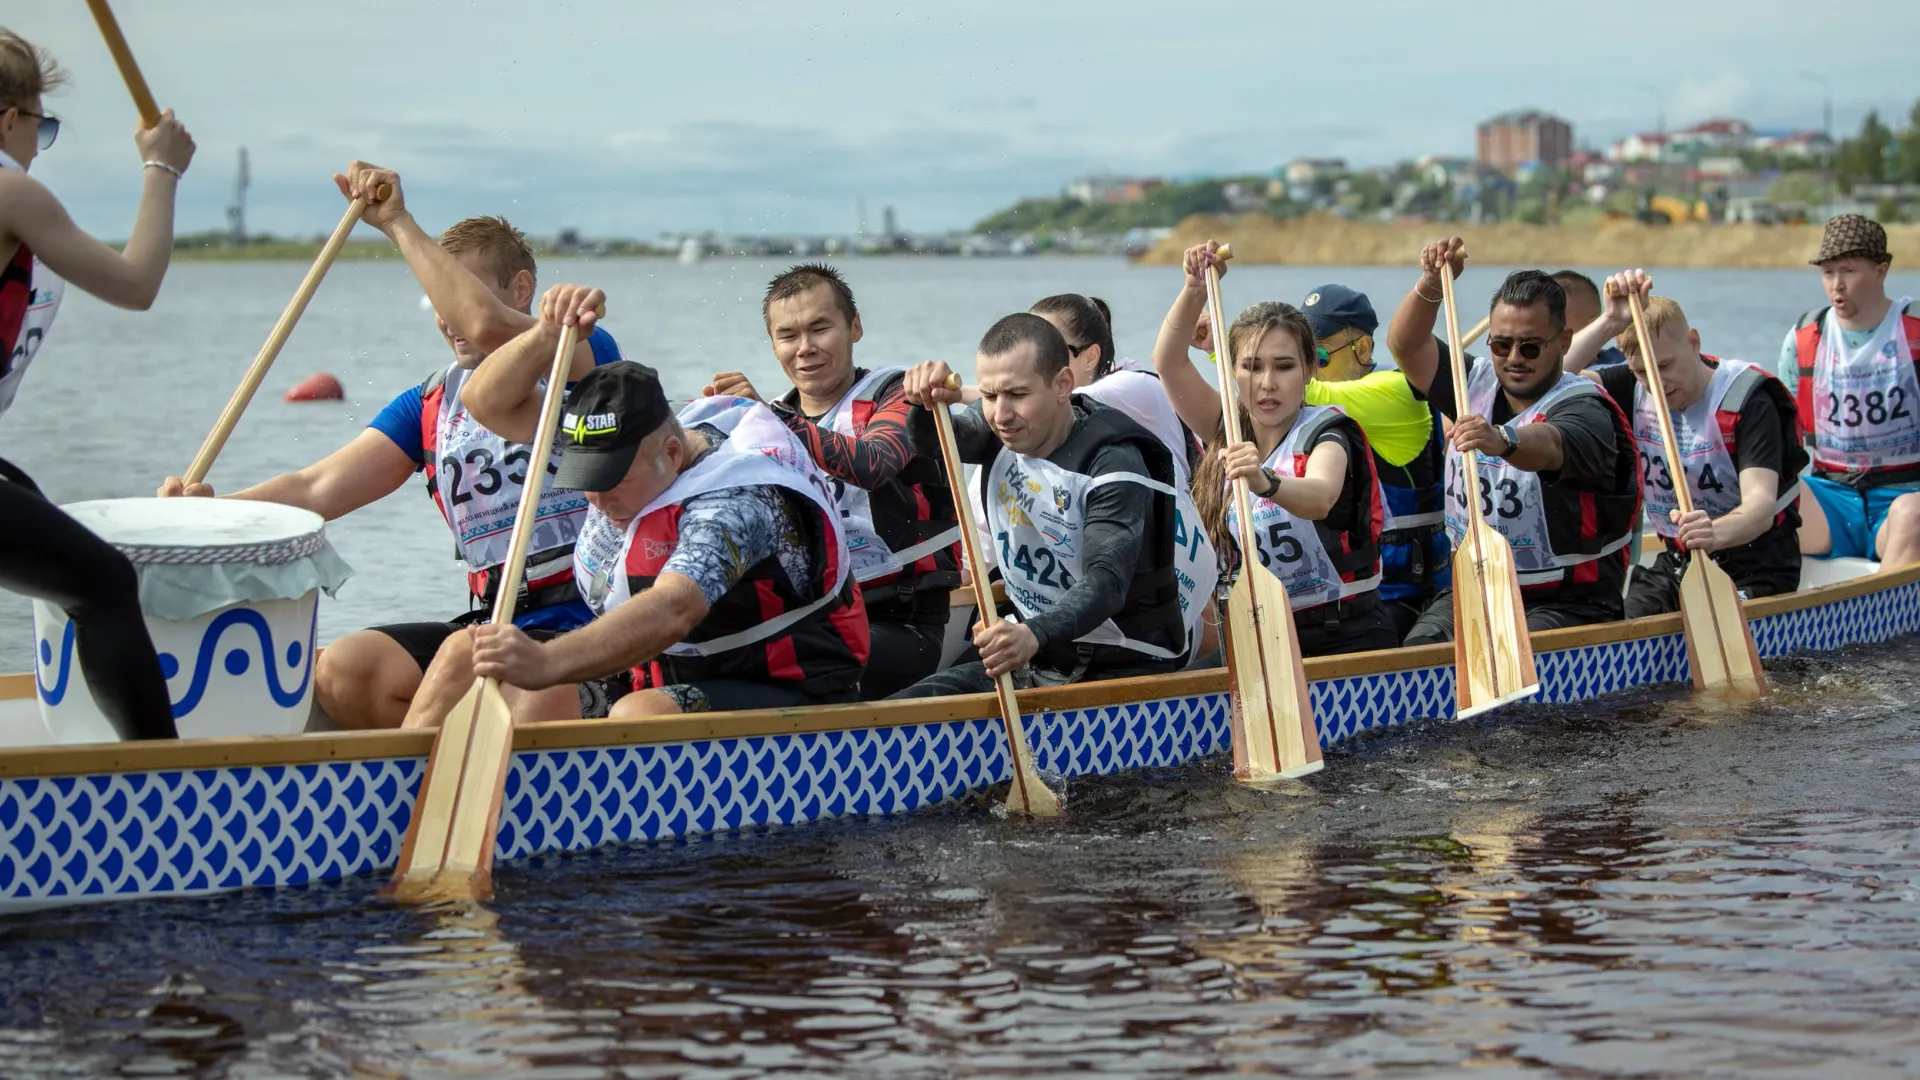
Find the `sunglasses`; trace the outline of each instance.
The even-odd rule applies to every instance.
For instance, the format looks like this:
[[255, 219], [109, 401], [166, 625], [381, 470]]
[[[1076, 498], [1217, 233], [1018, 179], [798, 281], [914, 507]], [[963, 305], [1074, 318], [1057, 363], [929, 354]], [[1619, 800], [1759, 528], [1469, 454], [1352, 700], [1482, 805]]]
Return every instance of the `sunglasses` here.
[[1505, 337], [1493, 337], [1488, 339], [1488, 347], [1493, 356], [1504, 359], [1517, 349], [1522, 358], [1531, 361], [1539, 358], [1548, 342], [1536, 339], [1518, 340]]
[[[1343, 350], [1355, 347], [1360, 339], [1356, 338], [1330, 349], [1316, 345], [1315, 350], [1319, 367], [1325, 367], [1329, 364], [1332, 357]], [[1361, 363], [1364, 369], [1369, 372], [1377, 368], [1377, 361], [1362, 362], [1356, 348], [1355, 353], [1356, 363]]]
[[1068, 344], [1067, 349], [1071, 358], [1077, 359], [1080, 354], [1095, 344], [1092, 341], [1078, 346]]
[[52, 147], [60, 130], [61, 122], [57, 117], [34, 113], [16, 107], [15, 109], [20, 115], [38, 120], [37, 144], [39, 151], [46, 151]]

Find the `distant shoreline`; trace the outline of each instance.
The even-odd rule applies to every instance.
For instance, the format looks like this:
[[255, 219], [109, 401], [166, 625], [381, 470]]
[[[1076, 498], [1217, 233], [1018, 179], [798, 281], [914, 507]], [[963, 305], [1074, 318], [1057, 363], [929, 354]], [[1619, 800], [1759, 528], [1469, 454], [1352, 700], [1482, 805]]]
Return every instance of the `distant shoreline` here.
[[[1321, 214], [1282, 222], [1260, 213], [1234, 217], [1199, 215], [1188, 218], [1138, 260], [1153, 265], [1177, 265], [1185, 248], [1212, 239], [1233, 244], [1236, 263], [1249, 264], [1338, 266], [1417, 265], [1419, 250], [1428, 242], [1451, 235], [1464, 237], [1470, 256], [1484, 265], [1627, 268], [1806, 269], [1819, 247], [1822, 228], [1817, 225], [1690, 224], [1646, 225], [1631, 221], [1604, 221], [1588, 225], [1554, 226], [1428, 222], [1362, 222]], [[1906, 270], [1920, 264], [1920, 225], [1893, 225], [1887, 229], [1895, 266]]]

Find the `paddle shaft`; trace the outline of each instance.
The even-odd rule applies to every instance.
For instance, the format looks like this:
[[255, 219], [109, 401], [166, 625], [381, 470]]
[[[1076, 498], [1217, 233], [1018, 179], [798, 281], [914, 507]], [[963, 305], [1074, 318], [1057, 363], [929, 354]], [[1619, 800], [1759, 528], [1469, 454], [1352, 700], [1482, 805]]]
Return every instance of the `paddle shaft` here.
[[135, 103], [143, 128], [153, 128], [160, 121], [160, 111], [121, 31], [107, 0], [87, 0], [88, 6]]
[[502, 626], [513, 619], [524, 578], [527, 550], [530, 546], [540, 502], [552, 475], [537, 463], [545, 460], [555, 439], [569, 372], [578, 341], [578, 325], [567, 325], [563, 328], [549, 375], [535, 437], [531, 444], [532, 462], [527, 470], [527, 481], [524, 485], [491, 621]]
[[1637, 293], [1629, 292], [1627, 299], [1648, 385], [1649, 395], [1654, 405], [1659, 429], [1663, 442], [1663, 453], [1674, 484], [1675, 496], [1682, 514], [1691, 513], [1693, 507], [1689, 486], [1686, 482], [1680, 453], [1676, 444], [1670, 413], [1659, 365], [1651, 348], [1651, 338], [1646, 328], [1642, 303]]
[[[1219, 274], [1210, 263], [1205, 270], [1206, 298], [1214, 337], [1217, 374], [1222, 412], [1222, 426], [1225, 444], [1231, 446], [1243, 441], [1239, 423], [1234, 363], [1219, 291]], [[1232, 481], [1239, 537], [1244, 565], [1253, 558], [1255, 553], [1250, 490], [1244, 477]], [[1223, 246], [1218, 253], [1222, 259], [1232, 259], [1231, 247]]]
[[[1464, 341], [1459, 330], [1452, 268], [1443, 264], [1440, 275], [1443, 293], [1443, 305], [1450, 346], [1450, 365], [1453, 382], [1457, 417], [1465, 417], [1470, 411], [1467, 377], [1463, 351]], [[1469, 527], [1466, 531], [1475, 562], [1483, 560], [1484, 556], [1480, 542], [1479, 529], [1484, 528], [1478, 470], [1478, 453], [1474, 451], [1461, 451]]]
[[1483, 318], [1462, 336], [1460, 344], [1463, 349], [1469, 346], [1488, 330], [1490, 323], [1490, 315]]
[[[960, 532], [964, 554], [971, 571], [971, 581], [981, 622], [989, 630], [1000, 622], [978, 541], [966, 478], [947, 406], [936, 401], [927, 408], [933, 416], [958, 520], [963, 523]], [[995, 678], [995, 687], [1007, 732], [1014, 800], [1024, 812], [1033, 814], [1037, 801], [1052, 797], [1030, 790], [1029, 772], [1032, 768], [1031, 752], [1025, 740], [1017, 698], [1010, 674], [1002, 673]], [[961, 386], [959, 375], [949, 376], [946, 389], [957, 391]], [[1037, 773], [1032, 783], [1038, 783]]]
[[[354, 200], [321, 251], [203, 443], [184, 477], [185, 484], [192, 485], [203, 481], [310, 301], [370, 201], [363, 197]], [[373, 201], [381, 201], [390, 194], [390, 187], [383, 185], [373, 193]]]

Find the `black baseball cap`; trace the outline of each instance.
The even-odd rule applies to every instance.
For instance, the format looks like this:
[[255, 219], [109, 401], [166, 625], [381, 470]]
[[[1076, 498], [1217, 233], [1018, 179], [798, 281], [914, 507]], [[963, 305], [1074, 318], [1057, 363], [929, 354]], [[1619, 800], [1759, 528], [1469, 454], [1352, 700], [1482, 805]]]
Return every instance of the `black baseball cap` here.
[[1378, 326], [1378, 319], [1373, 307], [1365, 294], [1337, 284], [1322, 285], [1308, 294], [1300, 309], [1307, 315], [1316, 339], [1325, 339], [1344, 329], [1353, 329], [1372, 337]]
[[628, 473], [640, 443], [673, 415], [655, 369], [636, 362], [616, 361], [597, 367], [575, 383], [566, 400], [558, 430], [564, 454], [552, 484], [555, 488], [588, 491], [606, 491], [618, 485]]

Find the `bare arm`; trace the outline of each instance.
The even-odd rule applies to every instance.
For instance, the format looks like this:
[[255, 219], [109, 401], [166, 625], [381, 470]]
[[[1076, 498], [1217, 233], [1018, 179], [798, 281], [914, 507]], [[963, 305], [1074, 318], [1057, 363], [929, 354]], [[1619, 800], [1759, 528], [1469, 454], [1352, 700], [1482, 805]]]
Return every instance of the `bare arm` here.
[[1410, 384], [1423, 395], [1428, 392], [1440, 363], [1440, 349], [1434, 337], [1435, 321], [1441, 310], [1443, 298], [1440, 270], [1443, 264], [1450, 262], [1457, 279], [1467, 258], [1463, 241], [1458, 236], [1428, 244], [1421, 252], [1422, 276], [1400, 303], [1389, 326], [1387, 343], [1397, 365], [1406, 375]]
[[1635, 270], [1609, 276], [1602, 287], [1603, 309], [1601, 316], [1574, 335], [1563, 361], [1564, 370], [1573, 373], [1582, 373], [1595, 360], [1610, 340], [1625, 332], [1631, 325], [1631, 311], [1627, 299], [1628, 290], [1638, 292], [1643, 306], [1650, 296], [1651, 281], [1644, 271]]
[[685, 639], [708, 614], [709, 605], [697, 582], [683, 575], [666, 571], [650, 587], [580, 629], [564, 634], [542, 646], [547, 662], [545, 677], [554, 685], [605, 677], [653, 659], [667, 648]]
[[[368, 428], [342, 448], [304, 469], [281, 475], [225, 497], [235, 499], [278, 503], [310, 510], [330, 522], [398, 490], [417, 468], [413, 460], [382, 432]], [[180, 479], [170, 476], [157, 493], [164, 497], [183, 494]], [[212, 495], [211, 489], [199, 484], [191, 494]]]
[[79, 229], [54, 194], [29, 175], [15, 170], [0, 170], [0, 233], [9, 234], [26, 244], [47, 267], [71, 284], [114, 306], [136, 310], [148, 310], [156, 299], [171, 258], [176, 178], [162, 169], [146, 168], [140, 207], [125, 251], [117, 251]]
[[1316, 445], [1310, 453], [1305, 475], [1300, 477], [1282, 477], [1278, 487], [1268, 491], [1266, 478], [1261, 471], [1264, 460], [1256, 445], [1250, 442], [1238, 443], [1224, 451], [1227, 479], [1246, 478], [1251, 492], [1299, 517], [1311, 520], [1323, 520], [1337, 504], [1344, 490], [1349, 457], [1346, 448], [1337, 441], [1325, 440]]
[[1520, 425], [1515, 430], [1518, 449], [1505, 459], [1515, 467], [1532, 473], [1560, 471], [1564, 463], [1564, 449], [1561, 431], [1555, 424], [1543, 422]]
[[[1206, 308], [1206, 288], [1203, 274], [1206, 263], [1218, 246], [1210, 242], [1187, 250], [1183, 265], [1183, 285], [1164, 320], [1155, 343], [1152, 360], [1166, 394], [1178, 417], [1189, 429], [1206, 437], [1219, 428], [1221, 423], [1219, 390], [1207, 381], [1190, 356], [1201, 314]], [[1210, 327], [1211, 334], [1217, 339], [1222, 328]], [[1220, 263], [1220, 272], [1224, 274], [1224, 263]]]
[[1714, 537], [1717, 548], [1739, 547], [1757, 539], [1771, 528], [1775, 517], [1775, 506], [1779, 496], [1779, 475], [1777, 471], [1762, 467], [1751, 467], [1739, 471], [1741, 501], [1737, 508], [1714, 522]]
[[[596, 321], [596, 311], [605, 304], [602, 291], [574, 285], [555, 285], [542, 300], [542, 319], [484, 359], [472, 374], [462, 392], [462, 402], [474, 418], [496, 434], [512, 442], [531, 442], [537, 431], [542, 402], [541, 380], [550, 372], [565, 322], [575, 323], [583, 340]], [[579, 356], [576, 350], [571, 373], [578, 373]]]

